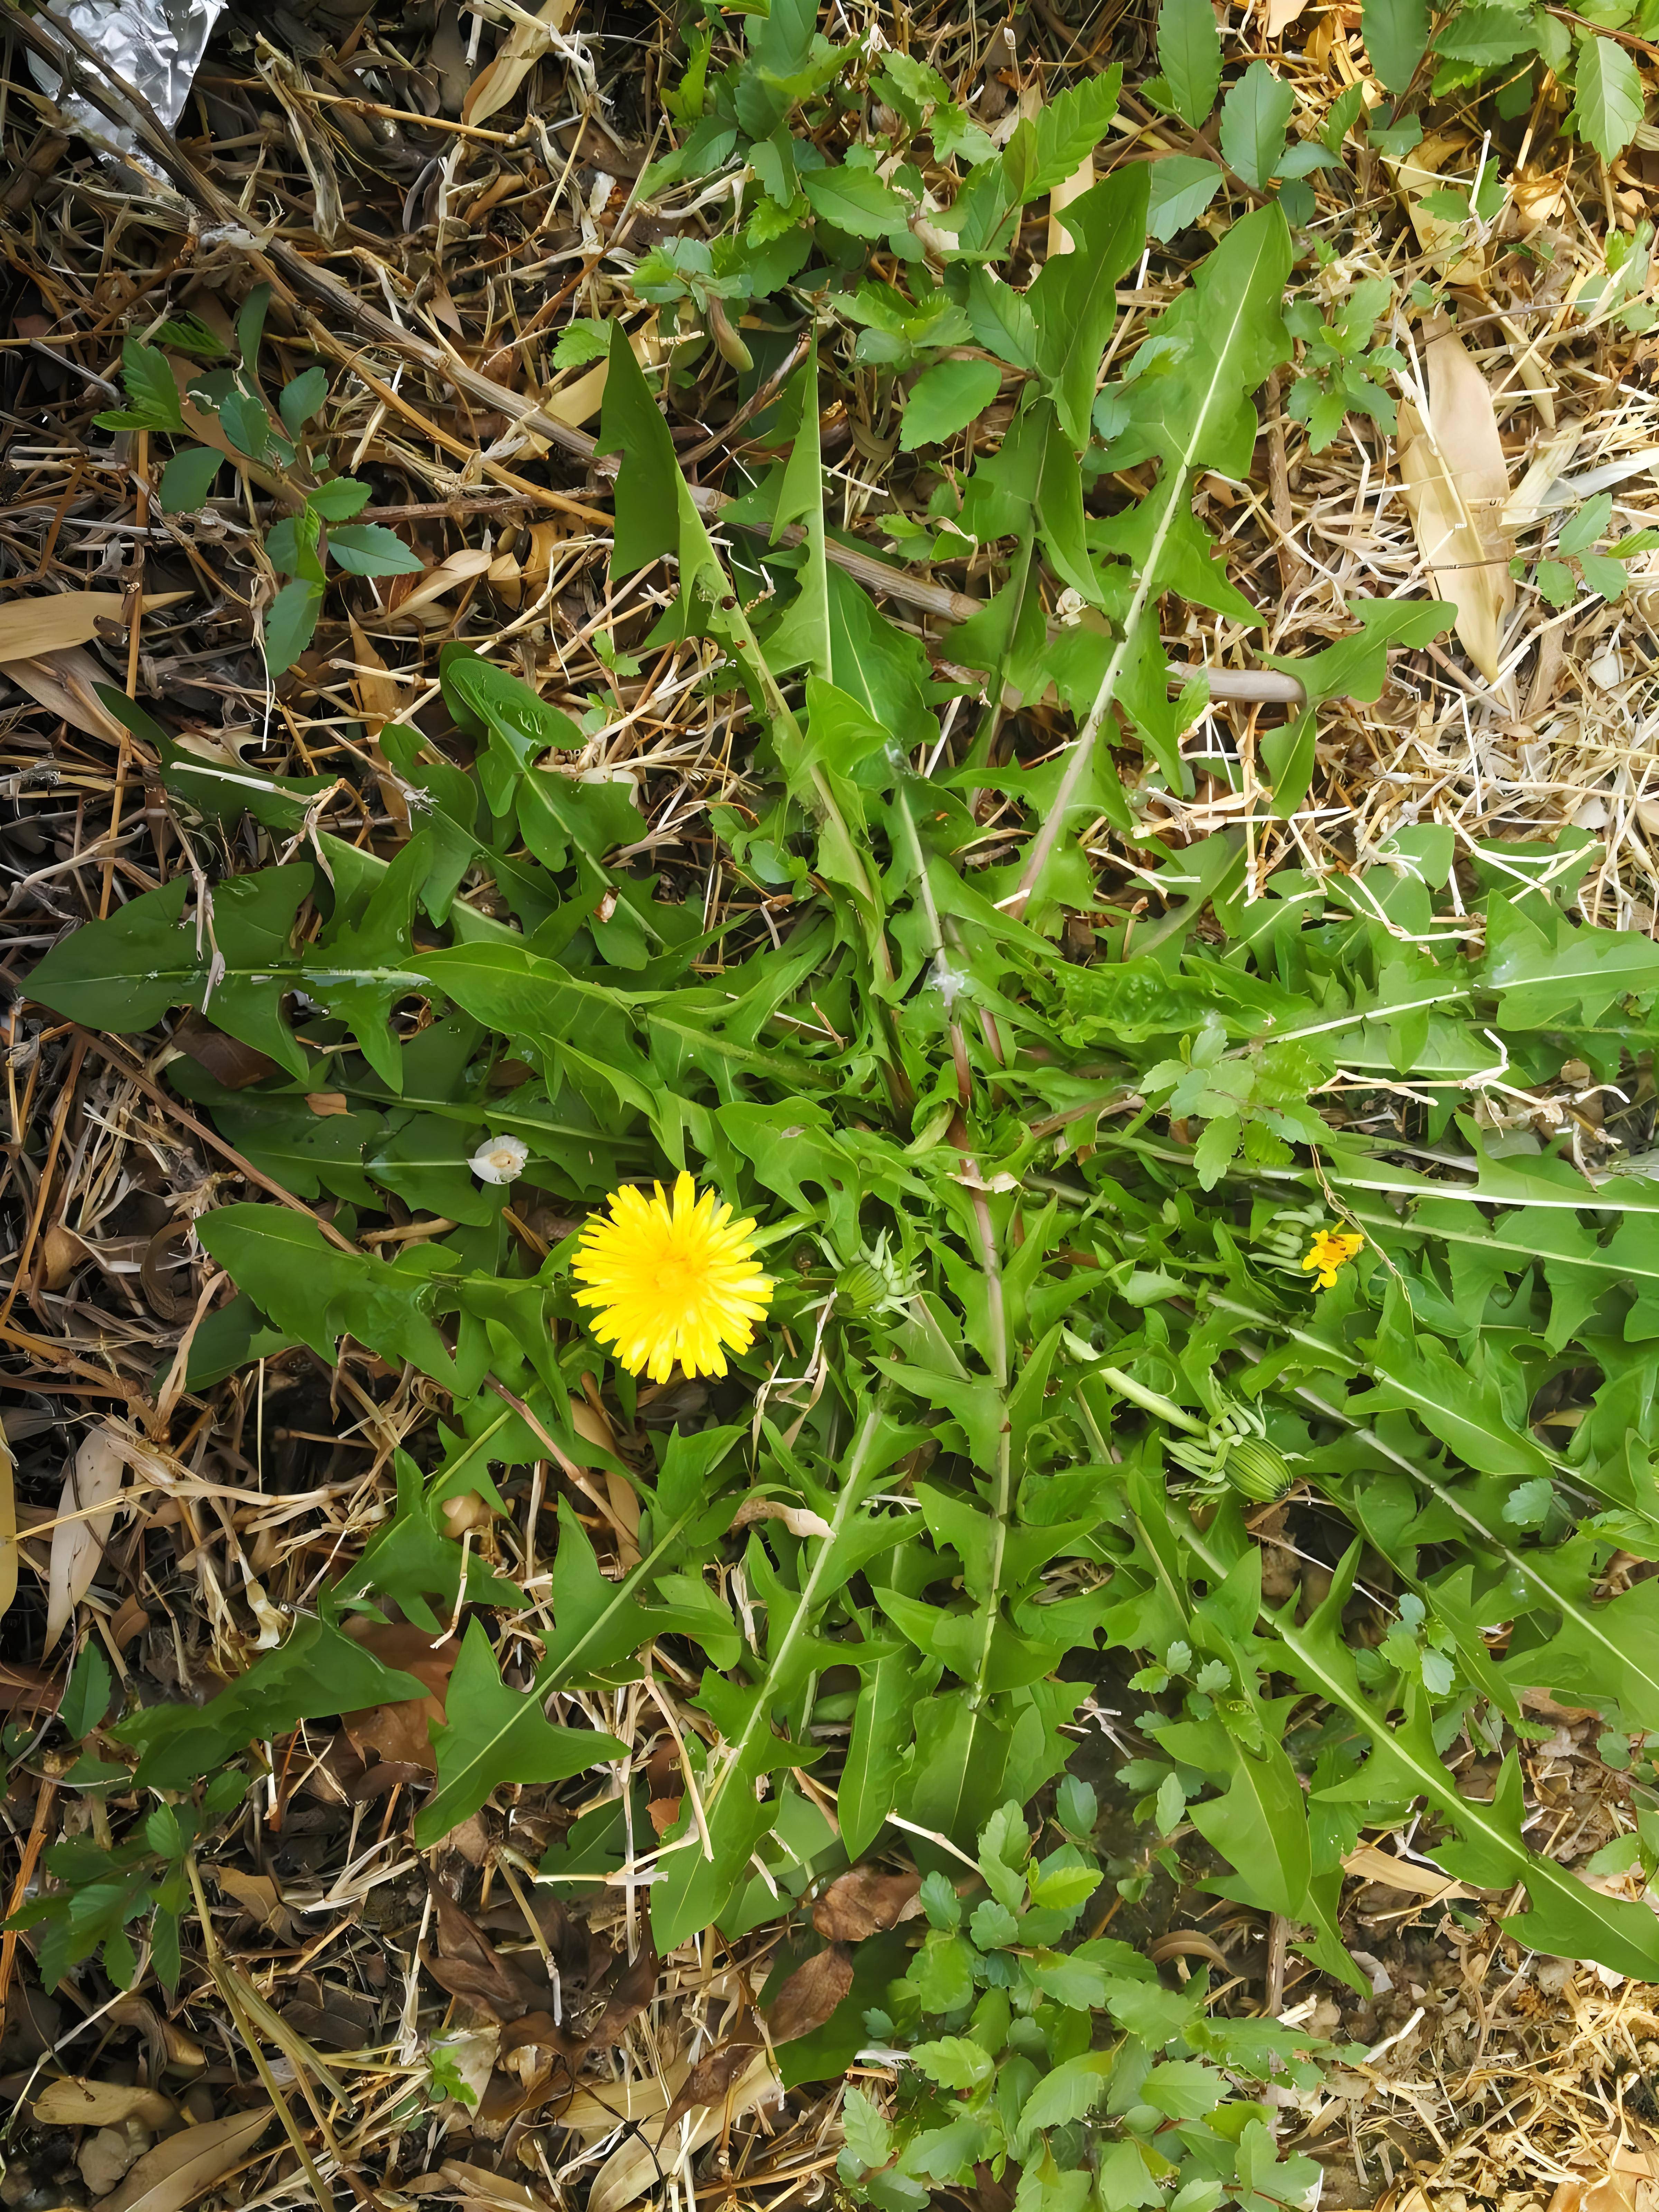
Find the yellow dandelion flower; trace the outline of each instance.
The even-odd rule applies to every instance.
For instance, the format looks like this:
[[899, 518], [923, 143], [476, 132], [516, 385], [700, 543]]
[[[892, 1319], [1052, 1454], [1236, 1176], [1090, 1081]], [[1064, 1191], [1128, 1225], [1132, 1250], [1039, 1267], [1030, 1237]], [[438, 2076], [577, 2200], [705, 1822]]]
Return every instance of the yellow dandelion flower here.
[[592, 1330], [631, 1374], [645, 1370], [652, 1382], [665, 1382], [677, 1362], [687, 1376], [726, 1374], [723, 1346], [746, 1351], [769, 1304], [775, 1285], [754, 1261], [753, 1219], [731, 1220], [732, 1208], [707, 1189], [699, 1196], [691, 1176], [680, 1174], [670, 1200], [659, 1182], [651, 1200], [632, 1185], [611, 1194], [609, 1217], [590, 1217], [572, 1271], [586, 1287], [577, 1293], [577, 1304], [599, 1310]]
[[1361, 1234], [1321, 1230], [1314, 1234], [1310, 1250], [1301, 1262], [1303, 1271], [1317, 1271], [1316, 1289], [1322, 1291], [1335, 1287], [1339, 1270], [1352, 1260], [1366, 1242]]

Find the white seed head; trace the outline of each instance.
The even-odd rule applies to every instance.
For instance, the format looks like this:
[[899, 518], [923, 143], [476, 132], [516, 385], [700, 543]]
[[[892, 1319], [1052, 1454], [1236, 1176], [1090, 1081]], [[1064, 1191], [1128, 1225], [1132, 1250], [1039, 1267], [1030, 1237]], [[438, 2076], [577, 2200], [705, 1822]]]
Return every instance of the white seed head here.
[[521, 1175], [529, 1158], [529, 1147], [522, 1139], [509, 1133], [487, 1139], [472, 1155], [470, 1164], [472, 1171], [483, 1183], [500, 1186], [511, 1184]]

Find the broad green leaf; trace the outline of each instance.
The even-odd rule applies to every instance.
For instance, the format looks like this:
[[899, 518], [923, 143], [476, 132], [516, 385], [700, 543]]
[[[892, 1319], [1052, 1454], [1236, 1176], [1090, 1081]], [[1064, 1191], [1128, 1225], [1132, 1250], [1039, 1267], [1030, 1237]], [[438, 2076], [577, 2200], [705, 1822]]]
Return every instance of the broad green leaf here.
[[837, 163], [805, 173], [799, 182], [816, 216], [854, 237], [878, 238], [907, 225], [911, 204], [869, 169]]
[[913, 2045], [909, 2053], [910, 2061], [942, 2087], [960, 2090], [974, 2089], [989, 2080], [994, 2070], [993, 2057], [976, 2042], [958, 2035]]
[[278, 397], [278, 410], [291, 437], [298, 440], [305, 424], [319, 411], [329, 390], [326, 372], [315, 363], [284, 386]]
[[425, 1696], [426, 1687], [415, 1677], [387, 1667], [327, 1620], [307, 1616], [276, 1650], [261, 1654], [248, 1670], [204, 1705], [173, 1704], [140, 1708], [110, 1725], [108, 1733], [139, 1748], [138, 1787], [184, 1790], [256, 1742], [285, 1735], [304, 1721]]
[[[1519, 1832], [1519, 1778], [1515, 1778], [1513, 1809], [1502, 1790], [1493, 1802], [1463, 1797], [1434, 1749], [1419, 1705], [1404, 1725], [1388, 1723], [1373, 1711], [1357, 1680], [1352, 1654], [1343, 1643], [1340, 1612], [1349, 1595], [1360, 1550], [1357, 1543], [1346, 1556], [1328, 1596], [1304, 1627], [1293, 1623], [1294, 1603], [1281, 1617], [1263, 1614], [1297, 1680], [1354, 1719], [1373, 1741], [1372, 1759], [1351, 1791], [1393, 1800], [1420, 1795], [1455, 1828], [1462, 1842], [1433, 1854], [1460, 1876], [1486, 1887], [1524, 1882], [1531, 1909], [1507, 1924], [1521, 1941], [1561, 1955], [1588, 1957], [1641, 1980], [1659, 1977], [1659, 1928], [1645, 1908], [1590, 1891], [1552, 1861], [1528, 1850]], [[1176, 1523], [1182, 1539], [1217, 1576], [1225, 1571], [1211, 1542], [1181, 1516]]]
[[1291, 350], [1280, 310], [1292, 252], [1282, 211], [1267, 206], [1237, 222], [1203, 263], [1191, 288], [1156, 323], [1149, 337], [1175, 341], [1167, 374], [1146, 376], [1129, 388], [1130, 435], [1165, 463], [1150, 501], [1152, 520], [1146, 560], [1091, 705], [1042, 827], [1030, 842], [1019, 878], [1020, 907], [1042, 882], [1074, 799], [1088, 789], [1094, 751], [1110, 708], [1142, 646], [1142, 617], [1164, 588], [1164, 556], [1179, 514], [1188, 512], [1189, 472], [1204, 465], [1233, 476], [1248, 473], [1256, 434], [1256, 415], [1247, 396]]
[[1644, 93], [1640, 76], [1632, 55], [1611, 38], [1583, 34], [1577, 47], [1574, 80], [1574, 102], [1568, 120], [1607, 163], [1613, 161], [1632, 142], [1644, 113]]
[[874, 1662], [861, 1681], [837, 1796], [837, 1814], [848, 1856], [855, 1860], [872, 1845], [893, 1806], [909, 1741], [909, 1716], [916, 1686], [917, 1663], [913, 1654], [898, 1653]]
[[349, 574], [369, 576], [421, 574], [427, 564], [391, 530], [375, 524], [353, 524], [331, 528], [327, 550], [337, 566]]
[[1386, 90], [1397, 96], [1405, 93], [1429, 43], [1430, 14], [1427, 0], [1362, 0], [1362, 33], [1373, 69]]
[[1106, 135], [1117, 106], [1122, 73], [1121, 65], [1115, 64], [1074, 84], [1044, 103], [1032, 120], [1033, 163], [1024, 185], [1024, 197], [1028, 202], [1071, 179]]
[[906, 451], [949, 440], [980, 416], [996, 396], [1001, 382], [1001, 371], [996, 363], [969, 360], [948, 360], [925, 371], [907, 395], [901, 421], [900, 445]]
[[46, 1005], [90, 1026], [125, 1033], [149, 1027], [171, 1008], [185, 1004], [210, 1015], [216, 1024], [301, 1075], [309, 1065], [282, 1017], [281, 995], [300, 980], [289, 945], [294, 919], [313, 880], [310, 866], [294, 863], [222, 882], [212, 892], [212, 927], [184, 920], [183, 910], [193, 886], [187, 874], [134, 899], [106, 921], [88, 923], [52, 949], [32, 972], [30, 993]]
[[854, 2084], [847, 2087], [842, 2104], [842, 2124], [848, 2148], [864, 2166], [872, 2168], [884, 2166], [891, 2154], [892, 2135], [890, 2124], [866, 2092]]
[[1214, 104], [1221, 73], [1221, 42], [1210, 0], [1161, 0], [1158, 20], [1157, 38], [1158, 60], [1172, 106], [1182, 118], [1196, 129], [1206, 120]]
[[225, 457], [214, 448], [197, 446], [186, 447], [172, 456], [163, 471], [160, 489], [161, 505], [164, 514], [192, 513], [203, 506]]
[[1060, 2126], [1080, 2118], [1091, 2111], [1106, 2089], [1117, 2061], [1117, 2050], [1110, 2048], [1098, 2051], [1088, 2051], [1066, 2060], [1044, 2076], [1028, 2096], [1019, 2115], [1020, 2136], [1026, 2140], [1041, 2130]]
[[496, 1787], [507, 1783], [532, 1785], [562, 1780], [598, 1765], [626, 1758], [626, 1748], [615, 1739], [589, 1729], [576, 1729], [549, 1723], [542, 1709], [543, 1697], [534, 1686], [520, 1692], [503, 1686], [487, 1632], [475, 1616], [467, 1629], [445, 1699], [446, 1723], [431, 1729], [438, 1771], [438, 1788], [417, 1820], [417, 1836], [436, 1840], [443, 1832], [433, 1817], [447, 1799], [463, 1793], [480, 1804]]
[[1073, 253], [1050, 257], [1024, 295], [1036, 324], [1036, 366], [1074, 451], [1080, 452], [1089, 444], [1091, 415], [1102, 356], [1117, 316], [1115, 283], [1139, 256], [1146, 231], [1149, 171], [1146, 164], [1129, 164], [1066, 206], [1060, 217], [1075, 244]]
[[297, 578], [283, 585], [264, 614], [264, 639], [267, 665], [272, 676], [282, 674], [292, 666], [311, 641], [320, 612], [324, 596], [320, 588]]
[[434, 1292], [430, 1279], [367, 1255], [339, 1250], [326, 1243], [314, 1221], [273, 1205], [239, 1204], [217, 1209], [203, 1218], [198, 1230], [204, 1247], [278, 1328], [314, 1350], [327, 1365], [333, 1364], [339, 1337], [348, 1332], [391, 1360], [408, 1360], [441, 1382], [453, 1384], [455, 1372], [447, 1347], [429, 1316]]
[[1294, 90], [1263, 61], [1253, 61], [1244, 77], [1230, 90], [1221, 107], [1220, 144], [1224, 159], [1238, 176], [1257, 191], [1264, 191], [1274, 173], [1285, 147], [1285, 133], [1295, 104]]
[[1153, 237], [1164, 243], [1196, 222], [1212, 203], [1224, 183], [1223, 173], [1215, 162], [1190, 155], [1166, 155], [1149, 165], [1150, 184], [1146, 227]]
[[107, 1662], [96, 1644], [89, 1641], [77, 1656], [58, 1709], [58, 1717], [74, 1741], [80, 1742], [103, 1721], [109, 1710], [113, 1679]]

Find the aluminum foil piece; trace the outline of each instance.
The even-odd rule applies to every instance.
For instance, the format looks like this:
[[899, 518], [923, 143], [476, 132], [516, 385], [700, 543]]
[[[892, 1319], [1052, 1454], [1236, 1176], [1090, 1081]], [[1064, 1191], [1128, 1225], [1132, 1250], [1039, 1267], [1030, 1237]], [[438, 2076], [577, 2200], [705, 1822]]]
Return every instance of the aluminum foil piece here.
[[[181, 113], [212, 30], [223, 9], [225, 0], [69, 0], [58, 10], [117, 73], [143, 94], [170, 131]], [[66, 118], [126, 154], [137, 151], [137, 133], [118, 124], [73, 93], [60, 103]], [[28, 64], [36, 82], [49, 96], [59, 99], [64, 88], [57, 72], [31, 52]]]

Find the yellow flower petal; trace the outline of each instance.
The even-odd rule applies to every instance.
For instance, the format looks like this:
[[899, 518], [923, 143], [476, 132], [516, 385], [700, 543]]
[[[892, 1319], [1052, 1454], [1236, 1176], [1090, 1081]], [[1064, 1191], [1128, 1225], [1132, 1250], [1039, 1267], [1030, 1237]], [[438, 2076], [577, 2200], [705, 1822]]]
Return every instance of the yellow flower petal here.
[[1365, 1240], [1362, 1234], [1322, 1230], [1314, 1233], [1309, 1251], [1301, 1262], [1303, 1271], [1317, 1271], [1316, 1288], [1327, 1291], [1336, 1286], [1338, 1270], [1346, 1264], [1363, 1249]]
[[682, 1172], [669, 1199], [659, 1182], [650, 1200], [634, 1186], [625, 1186], [610, 1197], [609, 1217], [590, 1216], [573, 1268], [579, 1304], [598, 1310], [592, 1324], [595, 1339], [610, 1345], [623, 1367], [660, 1384], [678, 1364], [687, 1376], [726, 1374], [723, 1347], [747, 1351], [771, 1301], [774, 1285], [754, 1261], [753, 1219], [732, 1220], [732, 1208], [708, 1189], [698, 1194], [692, 1176]]

